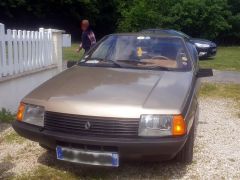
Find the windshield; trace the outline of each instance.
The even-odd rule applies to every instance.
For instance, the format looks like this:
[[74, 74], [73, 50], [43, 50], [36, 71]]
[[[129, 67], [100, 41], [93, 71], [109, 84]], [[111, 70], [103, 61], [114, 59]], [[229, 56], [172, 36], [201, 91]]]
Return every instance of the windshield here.
[[86, 64], [93, 64], [97, 65], [106, 63], [111, 64], [117, 65], [116, 67], [136, 68], [147, 69], [155, 69], [178, 70], [188, 70], [191, 66], [191, 62], [190, 60], [184, 44], [181, 38], [173, 37], [164, 37], [148, 36], [126, 35], [112, 35], [108, 36], [100, 43], [86, 56], [84, 60]]

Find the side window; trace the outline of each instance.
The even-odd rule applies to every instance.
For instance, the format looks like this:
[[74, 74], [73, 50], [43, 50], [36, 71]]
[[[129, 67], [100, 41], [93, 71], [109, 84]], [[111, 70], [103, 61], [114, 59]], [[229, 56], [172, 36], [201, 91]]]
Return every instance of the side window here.
[[97, 49], [95, 50], [91, 56], [91, 58], [97, 57], [99, 58], [106, 59], [110, 58], [108, 57], [111, 56], [113, 52], [112, 51], [113, 46], [115, 45], [116, 39], [117, 38], [111, 37], [110, 37], [107, 39], [97, 47]]

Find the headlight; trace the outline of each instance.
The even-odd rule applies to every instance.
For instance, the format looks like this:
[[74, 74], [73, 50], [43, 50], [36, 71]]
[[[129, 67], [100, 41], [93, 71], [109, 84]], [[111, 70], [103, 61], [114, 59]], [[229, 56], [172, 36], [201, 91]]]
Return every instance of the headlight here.
[[24, 122], [38, 126], [39, 126], [43, 127], [44, 121], [44, 114], [45, 112], [44, 107], [40, 106], [32, 105], [21, 103], [18, 110], [17, 116], [17, 120], [20, 121]]
[[195, 43], [196, 46], [202, 48], [207, 48], [211, 46], [209, 44]]
[[156, 137], [156, 136], [160, 137], [167, 136], [175, 136], [184, 135], [186, 132], [186, 126], [184, 118], [183, 119], [182, 115], [173, 115], [175, 116], [167, 115], [142, 115], [140, 120], [139, 127], [138, 135], [141, 136]]

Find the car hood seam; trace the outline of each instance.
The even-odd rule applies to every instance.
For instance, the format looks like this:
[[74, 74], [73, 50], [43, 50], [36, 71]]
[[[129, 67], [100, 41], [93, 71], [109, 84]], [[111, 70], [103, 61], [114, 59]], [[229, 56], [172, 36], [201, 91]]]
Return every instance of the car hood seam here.
[[142, 107], [144, 107], [149, 98], [156, 87], [159, 83], [163, 76], [164, 76], [165, 72], [162, 72], [164, 73], [160, 75], [157, 81], [156, 81], [154, 85], [148, 94], [143, 103]]

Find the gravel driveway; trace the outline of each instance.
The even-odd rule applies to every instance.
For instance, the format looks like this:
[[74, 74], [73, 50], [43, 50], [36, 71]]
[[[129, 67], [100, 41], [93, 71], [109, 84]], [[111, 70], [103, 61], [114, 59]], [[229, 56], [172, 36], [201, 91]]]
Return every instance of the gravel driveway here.
[[55, 159], [54, 155], [46, 152], [37, 145], [39, 144], [25, 140], [20, 144], [16, 142], [10, 144], [4, 141], [6, 134], [12, 133], [12, 129], [8, 128], [1, 132], [0, 137], [0, 179], [8, 177], [20, 175], [22, 172], [31, 171], [30, 175], [34, 175], [34, 171], [38, 166], [51, 167], [55, 171], [60, 170], [70, 174], [79, 179], [103, 178], [104, 179], [157, 179], [161, 178], [168, 179], [227, 179], [240, 179], [240, 140], [239, 135], [240, 123], [240, 119], [237, 115], [238, 111], [234, 106], [234, 102], [232, 100], [203, 98], [200, 101], [200, 116], [198, 129], [194, 152], [194, 162], [190, 165], [178, 164], [174, 162], [156, 163], [144, 163], [138, 162], [124, 163], [118, 168], [89, 167], [59, 162]]
[[212, 77], [202, 78], [202, 82], [215, 83], [233, 83], [240, 84], [240, 72], [226, 71], [213, 70], [213, 75]]

